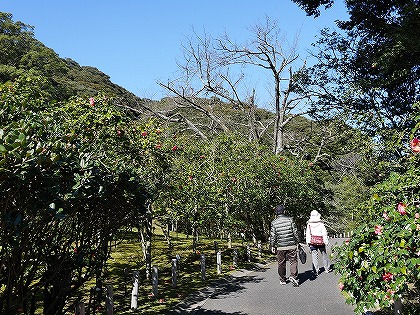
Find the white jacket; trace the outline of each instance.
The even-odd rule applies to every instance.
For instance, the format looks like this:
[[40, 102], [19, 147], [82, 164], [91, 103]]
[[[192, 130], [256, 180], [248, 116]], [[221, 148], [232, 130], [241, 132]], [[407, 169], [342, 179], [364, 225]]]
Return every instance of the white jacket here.
[[307, 223], [306, 232], [306, 243], [309, 244], [311, 239], [311, 232], [312, 234], [312, 235], [323, 236], [323, 240], [325, 245], [328, 245], [328, 238], [327, 231], [324, 224], [321, 222], [309, 222]]

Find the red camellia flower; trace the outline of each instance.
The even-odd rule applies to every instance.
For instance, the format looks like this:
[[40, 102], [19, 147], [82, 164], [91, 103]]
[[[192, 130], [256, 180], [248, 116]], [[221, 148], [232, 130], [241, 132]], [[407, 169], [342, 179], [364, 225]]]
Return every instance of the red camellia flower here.
[[407, 213], [406, 210], [407, 205], [401, 202], [399, 204], [398, 202], [397, 208], [398, 212], [402, 215], [405, 215]]
[[374, 233], [377, 235], [381, 235], [382, 233], [382, 229], [384, 228], [380, 225], [375, 225], [375, 228]]
[[89, 97], [89, 102], [91, 106], [94, 106], [95, 105], [95, 101], [93, 97], [91, 97], [90, 99]]
[[172, 148], [172, 151], [176, 151], [178, 148], [175, 144]]
[[410, 143], [410, 146], [413, 152], [417, 153], [420, 152], [420, 140], [417, 138], [413, 138]]
[[162, 148], [162, 146], [159, 142], [156, 146], [157, 150], [158, 149]]
[[144, 137], [148, 136], [147, 135], [147, 133], [148, 132], [145, 131], [141, 132], [141, 135]]
[[385, 272], [382, 276], [383, 281], [387, 281], [386, 282], [393, 280], [393, 274], [388, 272]]

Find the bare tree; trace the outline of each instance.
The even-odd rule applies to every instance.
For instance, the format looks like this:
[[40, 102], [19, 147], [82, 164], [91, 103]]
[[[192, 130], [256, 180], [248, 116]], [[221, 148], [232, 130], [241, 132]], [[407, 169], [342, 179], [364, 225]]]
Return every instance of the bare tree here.
[[244, 64], [260, 68], [267, 71], [271, 79], [271, 89], [270, 93], [273, 98], [275, 112], [274, 133], [274, 151], [277, 155], [285, 149], [285, 141], [286, 127], [293, 118], [311, 113], [314, 110], [305, 105], [313, 97], [318, 95], [317, 89], [307, 81], [306, 62], [300, 61], [299, 56], [296, 51], [297, 43], [297, 38], [287, 48], [285, 44], [286, 40], [281, 33], [276, 23], [267, 17], [264, 24], [257, 25], [252, 29], [253, 35], [253, 39], [249, 44], [243, 45], [238, 45], [226, 36], [219, 40], [219, 46], [224, 56], [225, 64]]
[[178, 64], [181, 74], [178, 78], [164, 83], [162, 82], [158, 83], [170, 93], [178, 109], [187, 107], [205, 115], [209, 119], [211, 123], [207, 128], [215, 132], [219, 130], [226, 133], [230, 133], [231, 129], [225, 122], [223, 117], [216, 115], [210, 103], [201, 100], [212, 98], [219, 99], [230, 104], [233, 108], [245, 112], [249, 121], [248, 126], [253, 129], [250, 133], [250, 140], [257, 140], [259, 135], [255, 127], [255, 109], [254, 98], [255, 92], [246, 94], [241, 85], [243, 77], [242, 73], [231, 74], [232, 70], [230, 66], [225, 64], [221, 54], [215, 45], [218, 42], [205, 34], [202, 37], [195, 33], [195, 38], [188, 40], [187, 44], [183, 45], [184, 53], [184, 57], [183, 64]]
[[[251, 29], [252, 37], [250, 43], [239, 45], [226, 34], [218, 38], [214, 39], [206, 34], [199, 36], [195, 33], [195, 38], [184, 45], [184, 63], [179, 65], [182, 75], [178, 79], [159, 84], [177, 98], [179, 106], [187, 106], [206, 115], [218, 127], [224, 132], [231, 132], [222, 117], [218, 117], [211, 110], [200, 105], [199, 100], [208, 97], [215, 96], [230, 104], [246, 114], [250, 140], [257, 140], [267, 131], [269, 126], [274, 124], [274, 152], [279, 155], [285, 148], [285, 139], [286, 127], [293, 118], [307, 114], [313, 110], [306, 106], [307, 101], [317, 95], [317, 91], [305, 80], [306, 70], [306, 63], [300, 60], [296, 50], [296, 40], [285, 50], [285, 38], [281, 33], [276, 23], [266, 17], [266, 22]], [[269, 89], [272, 99], [269, 103], [274, 104], [275, 114], [275, 120], [262, 122], [256, 119], [255, 112], [258, 107], [256, 103], [256, 88], [247, 89], [245, 81], [247, 77], [245, 70], [252, 71], [260, 76], [267, 73], [271, 83]]]

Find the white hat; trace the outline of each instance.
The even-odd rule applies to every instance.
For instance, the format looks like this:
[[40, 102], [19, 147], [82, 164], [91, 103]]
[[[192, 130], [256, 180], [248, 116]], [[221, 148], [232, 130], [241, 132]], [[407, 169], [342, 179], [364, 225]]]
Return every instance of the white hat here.
[[309, 222], [319, 222], [321, 219], [321, 215], [318, 211], [314, 210], [312, 211], [311, 212]]

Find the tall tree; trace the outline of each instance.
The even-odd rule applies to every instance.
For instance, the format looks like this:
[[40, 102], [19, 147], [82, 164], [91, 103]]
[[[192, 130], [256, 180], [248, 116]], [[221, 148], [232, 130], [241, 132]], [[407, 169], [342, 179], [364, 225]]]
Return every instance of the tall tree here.
[[[331, 89], [328, 97], [324, 97], [325, 103], [333, 102], [352, 111], [365, 126], [376, 135], [381, 131], [383, 138], [391, 138], [389, 132], [411, 127], [412, 122], [408, 117], [413, 111], [413, 104], [419, 100], [420, 76], [420, 9], [419, 2], [415, 0], [370, 1], [354, 0], [345, 0], [349, 15], [349, 20], [336, 22], [342, 32], [332, 32], [325, 29], [318, 44], [319, 50], [319, 62], [317, 71], [324, 73], [331, 70], [334, 74], [329, 80]], [[321, 14], [319, 9], [322, 5], [329, 7], [333, 4], [334, 0], [292, 0], [304, 9], [308, 15], [317, 16]], [[339, 86], [338, 93], [331, 93]], [[347, 93], [343, 93], [343, 87], [347, 87]]]
[[[249, 42], [240, 44], [226, 35], [214, 39], [206, 34], [201, 37], [197, 35], [195, 40], [191, 40], [184, 47], [185, 63], [179, 66], [182, 74], [179, 79], [160, 84], [172, 94], [179, 105], [189, 107], [204, 113], [213, 120], [213, 125], [225, 132], [231, 131], [221, 117], [217, 117], [209, 110], [200, 105], [200, 100], [204, 97], [213, 96], [230, 103], [233, 107], [246, 113], [248, 127], [251, 140], [257, 140], [268, 130], [268, 126], [274, 125], [274, 152], [278, 154], [284, 151], [286, 127], [295, 117], [310, 113], [312, 109], [305, 108], [305, 101], [319, 93], [313, 85], [308, 85], [306, 66], [305, 62], [300, 62], [295, 43], [288, 47], [284, 36], [275, 22], [267, 18], [265, 22], [252, 28], [252, 35]], [[250, 68], [254, 73], [262, 69], [262, 76], [268, 78], [271, 86], [269, 92], [273, 99], [264, 108], [274, 103], [275, 119], [264, 124], [255, 117], [257, 90], [246, 88], [247, 72]]]

